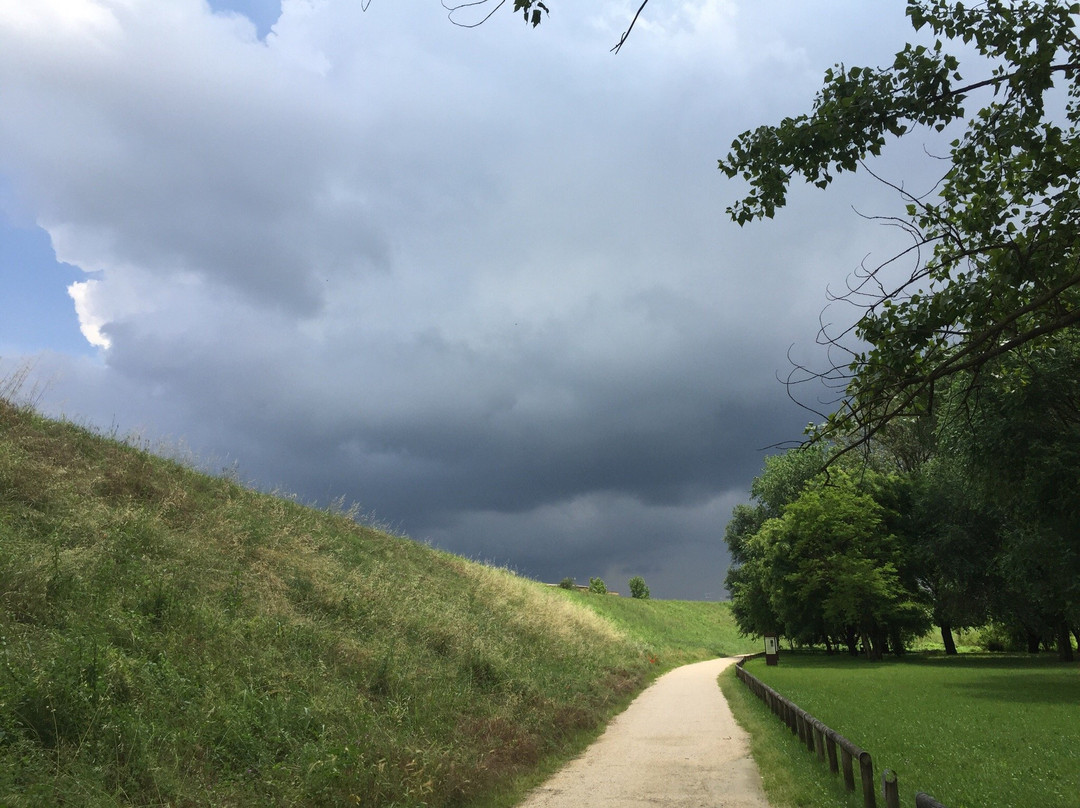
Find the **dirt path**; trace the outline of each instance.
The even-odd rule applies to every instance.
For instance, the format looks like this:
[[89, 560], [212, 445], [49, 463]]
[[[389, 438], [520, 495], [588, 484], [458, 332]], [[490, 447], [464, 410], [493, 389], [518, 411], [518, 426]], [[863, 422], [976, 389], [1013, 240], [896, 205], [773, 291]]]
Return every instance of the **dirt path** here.
[[518, 808], [595, 808], [599, 806], [687, 808], [768, 808], [755, 764], [749, 754], [746, 733], [737, 725], [715, 680], [721, 671], [736, 660], [728, 658], [682, 666], [660, 677], [611, 723], [603, 735], [581, 755], [528, 795]]

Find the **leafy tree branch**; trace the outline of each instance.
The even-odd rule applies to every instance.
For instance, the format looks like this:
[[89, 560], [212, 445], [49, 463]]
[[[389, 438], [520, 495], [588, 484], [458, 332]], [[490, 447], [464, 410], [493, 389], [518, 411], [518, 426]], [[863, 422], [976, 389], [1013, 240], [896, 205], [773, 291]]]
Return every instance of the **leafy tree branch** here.
[[[863, 171], [897, 191], [905, 205], [906, 216], [880, 218], [912, 236], [912, 246], [875, 268], [859, 272], [845, 294], [835, 297], [863, 309], [857, 323], [834, 336], [823, 322], [818, 341], [847, 358], [818, 372], [796, 364], [788, 385], [817, 380], [839, 391], [838, 407], [810, 437], [868, 440], [891, 419], [931, 408], [935, 384], [958, 374], [974, 374], [990, 361], [1080, 322], [1080, 86], [1080, 42], [1076, 30], [1078, 3], [989, 0], [971, 7], [942, 0], [908, 0], [907, 15], [916, 31], [925, 27], [939, 38], [931, 46], [907, 44], [887, 68], [836, 66], [828, 71], [810, 113], [742, 133], [717, 165], [727, 176], [746, 179], [750, 190], [727, 211], [740, 226], [773, 215], [786, 204], [788, 189], [797, 176], [824, 190], [839, 173]], [[951, 142], [942, 178], [930, 194], [917, 197], [878, 176], [867, 165], [890, 142], [923, 128], [943, 133], [948, 127], [963, 127], [963, 133]], [[973, 46], [990, 76], [965, 83], [959, 59], [945, 48], [960, 41]], [[881, 272], [901, 260], [914, 259], [916, 267], [898, 284], [886, 285]], [[965, 107], [975, 93], [993, 91], [977, 110]]]

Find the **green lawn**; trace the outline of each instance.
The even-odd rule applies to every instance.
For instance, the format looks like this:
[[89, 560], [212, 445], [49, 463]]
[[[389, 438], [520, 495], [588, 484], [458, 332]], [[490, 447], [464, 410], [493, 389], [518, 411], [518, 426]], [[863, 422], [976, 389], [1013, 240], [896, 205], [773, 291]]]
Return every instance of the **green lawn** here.
[[[966, 654], [951, 658], [936, 654], [919, 654], [876, 664], [848, 657], [787, 653], [778, 667], [768, 668], [762, 658], [747, 662], [747, 670], [872, 754], [878, 783], [884, 767], [898, 772], [902, 805], [913, 805], [915, 790], [926, 791], [950, 808], [1066, 808], [1080, 804], [1080, 768], [1076, 764], [1080, 746], [1080, 665], [1060, 663], [1052, 656]], [[784, 804], [800, 805], [835, 804], [802, 796]], [[833, 779], [826, 766], [818, 766], [821, 778]]]

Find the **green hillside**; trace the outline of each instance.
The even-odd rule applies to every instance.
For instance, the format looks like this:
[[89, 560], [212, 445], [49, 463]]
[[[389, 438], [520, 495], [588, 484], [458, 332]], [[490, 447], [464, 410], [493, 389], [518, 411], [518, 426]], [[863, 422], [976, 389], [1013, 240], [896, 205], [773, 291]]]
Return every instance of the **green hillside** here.
[[667, 607], [660, 602], [628, 605], [640, 617], [602, 617], [560, 591], [357, 524], [348, 514], [327, 513], [217, 479], [0, 399], [0, 805], [90, 805], [508, 805], [523, 786], [577, 750], [661, 668], [725, 649], [725, 642], [641, 628]]
[[728, 602], [710, 602], [655, 600], [636, 600], [631, 598], [603, 596], [573, 591], [559, 590], [568, 600], [588, 607], [611, 622], [625, 634], [636, 640], [653, 654], [652, 659], [664, 669], [678, 665], [715, 657], [750, 654], [760, 650], [758, 639], [739, 636]]

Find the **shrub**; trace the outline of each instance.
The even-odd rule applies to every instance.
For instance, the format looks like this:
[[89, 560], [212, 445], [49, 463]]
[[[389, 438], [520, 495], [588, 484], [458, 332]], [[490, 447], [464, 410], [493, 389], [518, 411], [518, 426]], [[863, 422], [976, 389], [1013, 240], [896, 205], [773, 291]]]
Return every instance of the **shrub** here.
[[569, 590], [572, 590], [576, 588], [576, 583], [574, 579], [570, 577], [566, 577], [560, 581], [559, 586], [561, 588]]
[[1026, 639], [1021, 631], [1012, 630], [1004, 624], [993, 622], [980, 628], [976, 635], [976, 644], [989, 652], [1018, 652], [1026, 650], [1027, 646]]
[[650, 595], [650, 590], [642, 576], [635, 576], [630, 579], [628, 584], [632, 597], [636, 599], [649, 599]]
[[607, 593], [607, 588], [605, 583], [602, 578], [596, 577], [591, 577], [589, 584], [589, 592], [602, 595]]

